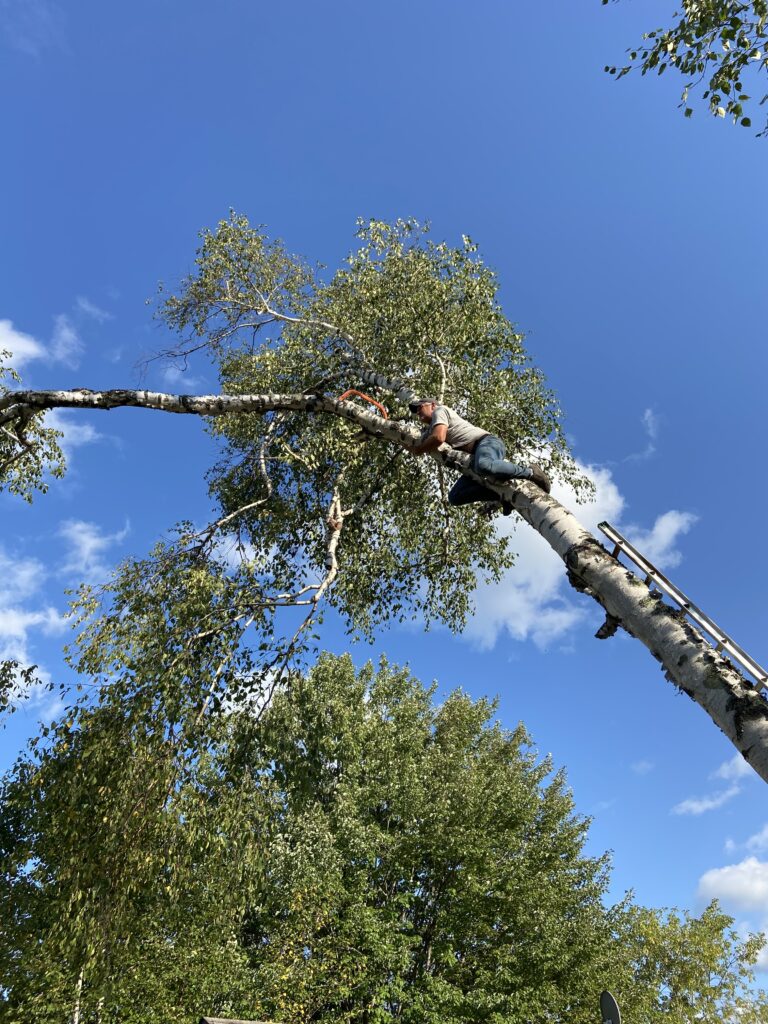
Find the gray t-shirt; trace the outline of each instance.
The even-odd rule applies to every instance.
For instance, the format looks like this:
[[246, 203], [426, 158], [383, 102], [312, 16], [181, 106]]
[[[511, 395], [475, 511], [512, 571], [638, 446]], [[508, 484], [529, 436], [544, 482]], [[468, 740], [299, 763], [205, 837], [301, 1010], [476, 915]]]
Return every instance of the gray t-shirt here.
[[438, 423], [447, 425], [446, 441], [450, 446], [470, 453], [478, 440], [489, 433], [475, 426], [463, 418], [450, 407], [438, 405], [435, 409], [430, 422], [429, 434]]

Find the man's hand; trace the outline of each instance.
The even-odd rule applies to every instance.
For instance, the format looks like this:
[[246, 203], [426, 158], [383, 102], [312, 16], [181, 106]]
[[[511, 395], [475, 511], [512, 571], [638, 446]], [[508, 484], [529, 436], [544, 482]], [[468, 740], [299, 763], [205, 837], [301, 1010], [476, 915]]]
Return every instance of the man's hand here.
[[418, 443], [412, 450], [415, 455], [422, 455], [435, 450], [446, 441], [447, 431], [447, 424], [438, 423], [434, 427], [426, 439]]

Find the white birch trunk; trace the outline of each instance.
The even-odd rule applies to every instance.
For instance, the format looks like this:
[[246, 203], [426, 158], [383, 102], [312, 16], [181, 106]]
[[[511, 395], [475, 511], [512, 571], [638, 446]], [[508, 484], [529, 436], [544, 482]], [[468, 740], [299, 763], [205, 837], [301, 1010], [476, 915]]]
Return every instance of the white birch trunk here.
[[[576, 589], [594, 598], [615, 622], [643, 643], [662, 665], [667, 679], [699, 704], [763, 779], [768, 781], [768, 701], [676, 610], [651, 593], [646, 585], [612, 557], [566, 508], [527, 480], [516, 480], [505, 485], [473, 474], [467, 455], [443, 445], [433, 456], [509, 499], [522, 518], [534, 528], [564, 561], [569, 581]], [[420, 437], [411, 426], [385, 419], [351, 402], [310, 395], [289, 394], [188, 396], [129, 390], [92, 391], [81, 389], [72, 391], [18, 391], [7, 393], [0, 402], [0, 424], [16, 421], [31, 412], [52, 408], [108, 409], [131, 406], [177, 413], [213, 416], [241, 413], [262, 414], [272, 411], [298, 411], [339, 416], [362, 427], [369, 434], [410, 449]]]
[[81, 969], [76, 986], [76, 993], [72, 1016], [72, 1024], [80, 1024], [81, 1016], [81, 1001], [84, 978], [84, 968]]

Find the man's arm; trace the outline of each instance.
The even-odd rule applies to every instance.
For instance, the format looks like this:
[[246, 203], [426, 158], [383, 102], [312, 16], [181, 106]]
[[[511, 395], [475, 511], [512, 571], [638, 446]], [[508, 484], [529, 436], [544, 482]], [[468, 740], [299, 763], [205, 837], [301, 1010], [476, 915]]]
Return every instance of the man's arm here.
[[428, 436], [422, 441], [417, 444], [412, 450], [414, 454], [421, 455], [435, 450], [446, 441], [448, 426], [444, 423], [436, 423], [432, 428]]

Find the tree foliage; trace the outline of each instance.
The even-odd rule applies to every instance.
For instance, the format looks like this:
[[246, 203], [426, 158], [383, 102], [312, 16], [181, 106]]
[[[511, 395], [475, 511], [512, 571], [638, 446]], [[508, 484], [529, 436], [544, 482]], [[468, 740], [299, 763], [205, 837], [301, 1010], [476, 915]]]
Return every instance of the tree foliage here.
[[[638, 67], [643, 75], [653, 72], [661, 76], [668, 68], [677, 70], [687, 79], [680, 105], [688, 118], [694, 110], [688, 104], [689, 94], [699, 91], [713, 116], [728, 117], [745, 127], [751, 127], [752, 119], [745, 113], [753, 97], [749, 94], [753, 86], [762, 91], [760, 76], [768, 70], [768, 3], [764, 0], [683, 0], [681, 8], [672, 15], [677, 20], [671, 27], [655, 29], [644, 34], [642, 45], [628, 49], [629, 63], [623, 66], [606, 66], [605, 71], [619, 78]], [[768, 96], [764, 94], [758, 103], [763, 104]], [[767, 126], [759, 134], [765, 136], [768, 132]]]
[[[524, 460], [535, 451], [584, 491], [589, 485], [577, 476], [563, 436], [558, 405], [524, 351], [522, 336], [505, 317], [497, 300], [498, 282], [466, 237], [459, 248], [433, 242], [416, 221], [359, 224], [360, 247], [328, 283], [238, 215], [203, 235], [195, 273], [159, 307], [159, 315], [182, 339], [173, 352], [182, 357], [202, 346], [215, 355], [224, 392], [235, 394], [291, 392], [340, 395], [352, 386], [367, 392], [363, 374], [371, 369], [393, 380], [406, 380], [411, 391], [436, 395], [510, 442], [514, 456]], [[328, 519], [344, 520], [340, 546], [344, 566], [328, 597], [353, 628], [369, 633], [381, 621], [413, 615], [443, 621], [456, 628], [464, 623], [477, 576], [495, 578], [512, 560], [488, 524], [452, 511], [445, 502], [446, 480], [432, 459], [410, 460], [385, 445], [361, 442], [358, 430], [330, 419], [297, 415], [223, 417], [212, 426], [225, 444], [225, 455], [211, 475], [211, 487], [225, 514], [236, 516], [238, 534], [257, 562], [270, 567], [266, 586], [285, 593], [309, 567], [324, 565]], [[374, 389], [390, 417], [402, 418], [408, 411], [390, 390]], [[263, 451], [265, 462], [259, 467], [255, 454]]]
[[623, 903], [607, 906], [608, 859], [586, 855], [587, 822], [575, 814], [563, 774], [535, 756], [523, 729], [505, 730], [493, 721], [493, 705], [454, 692], [441, 706], [409, 672], [386, 664], [356, 672], [349, 658], [325, 655], [307, 675], [294, 677], [259, 718], [246, 709], [221, 717], [204, 750], [181, 759], [173, 740], [153, 729], [145, 708], [123, 700], [112, 687], [53, 728], [49, 741], [22, 757], [4, 781], [2, 796], [2, 900], [7, 926], [0, 941], [0, 1018], [6, 1022], [67, 1020], [76, 1001], [82, 1022], [196, 1021], [203, 1012], [294, 1022], [479, 1021], [592, 1022], [601, 987], [615, 990], [630, 1019], [642, 1022], [720, 1021], [736, 1014], [749, 1024], [766, 1019], [764, 1002], [747, 996], [758, 941], [739, 942], [728, 919], [713, 906], [699, 918], [681, 918]]
[[[30, 503], [36, 491], [46, 492], [51, 477], [62, 477], [65, 467], [64, 455], [57, 440], [62, 436], [60, 431], [44, 424], [44, 417], [41, 413], [34, 414], [23, 412], [18, 418], [8, 423], [0, 423], [0, 486]], [[0, 398], [10, 393], [20, 380], [18, 373], [7, 363], [13, 354], [0, 348]]]

